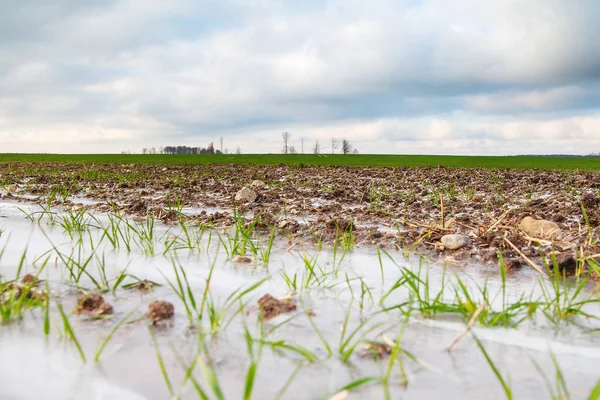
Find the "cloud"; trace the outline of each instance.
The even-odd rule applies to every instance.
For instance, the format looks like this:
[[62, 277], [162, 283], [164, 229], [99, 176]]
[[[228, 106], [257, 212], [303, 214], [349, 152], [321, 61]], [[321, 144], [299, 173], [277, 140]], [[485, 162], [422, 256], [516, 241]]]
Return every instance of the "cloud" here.
[[[591, 133], [597, 123], [600, 48], [599, 35], [600, 4], [591, 0], [580, 0], [577, 5], [559, 0], [502, 0], [483, 2], [475, 0], [371, 1], [339, 0], [295, 2], [270, 0], [205, 2], [187, 0], [159, 1], [124, 0], [81, 2], [62, 0], [51, 4], [30, 0], [21, 2], [7, 2], [0, 20], [0, 51], [8, 56], [0, 60], [0, 137], [14, 138], [4, 146], [9, 151], [45, 151], [63, 131], [60, 150], [90, 152], [113, 151], [171, 144], [201, 145], [223, 136], [250, 151], [278, 151], [283, 129], [308, 138], [347, 137], [358, 142], [363, 152], [463, 152], [498, 153], [541, 152], [564, 148], [565, 140], [589, 145], [567, 147], [578, 153], [600, 144]], [[535, 141], [535, 148], [524, 151], [523, 144]], [[539, 144], [541, 134], [549, 143]]]

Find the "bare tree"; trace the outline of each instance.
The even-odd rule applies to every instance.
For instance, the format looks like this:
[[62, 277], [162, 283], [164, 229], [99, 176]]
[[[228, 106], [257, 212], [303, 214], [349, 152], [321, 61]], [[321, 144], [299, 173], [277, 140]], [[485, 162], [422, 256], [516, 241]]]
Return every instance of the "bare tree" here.
[[288, 150], [289, 154], [297, 154], [297, 152], [294, 146], [289, 146]]
[[349, 141], [350, 140], [344, 139], [342, 141], [342, 153], [345, 154], [350, 154], [352, 151], [352, 146]]
[[236, 154], [241, 154], [241, 149], [239, 145], [238, 145], [236, 149]]
[[332, 138], [331, 141], [332, 150], [332, 154], [335, 153], [335, 149], [337, 149], [339, 145], [339, 140], [336, 138]]
[[144, 154], [144, 155], [148, 153], [148, 149], [144, 147], [142, 150], [142, 154]]
[[301, 138], [301, 153], [304, 154], [304, 138]]
[[283, 140], [284, 144], [283, 150], [284, 154], [288, 154], [289, 148], [288, 146], [289, 140], [291, 136], [292, 135], [287, 132], [283, 132], [282, 135]]
[[221, 136], [219, 140], [220, 140], [220, 148], [222, 154], [223, 152], [223, 146], [224, 138]]
[[313, 148], [313, 153], [315, 154], [319, 154], [320, 152], [320, 144], [318, 140], [317, 139]]
[[210, 142], [207, 148], [206, 153], [209, 154], [214, 154], [214, 143], [212, 142]]

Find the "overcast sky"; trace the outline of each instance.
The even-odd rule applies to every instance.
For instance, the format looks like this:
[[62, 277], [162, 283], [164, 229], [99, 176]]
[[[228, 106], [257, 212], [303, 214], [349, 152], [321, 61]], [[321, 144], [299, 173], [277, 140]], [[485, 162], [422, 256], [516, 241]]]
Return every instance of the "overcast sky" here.
[[318, 139], [325, 151], [332, 137], [347, 138], [362, 153], [451, 154], [600, 153], [600, 2], [596, 0], [232, 0], [197, 1], [185, 0], [0, 0], [0, 152], [55, 152], [92, 153], [129, 151], [139, 153], [143, 147], [174, 145], [203, 146], [224, 136], [224, 146], [231, 151], [240, 146], [243, 153], [281, 151], [281, 132], [288, 131], [298, 151], [303, 137], [307, 153]]

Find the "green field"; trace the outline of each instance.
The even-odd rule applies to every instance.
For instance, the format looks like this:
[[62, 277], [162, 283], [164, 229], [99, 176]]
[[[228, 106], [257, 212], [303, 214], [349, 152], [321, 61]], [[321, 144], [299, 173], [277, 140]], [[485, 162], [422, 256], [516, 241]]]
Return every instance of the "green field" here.
[[288, 164], [355, 166], [441, 166], [468, 168], [506, 168], [531, 169], [600, 170], [600, 157], [592, 158], [572, 157], [500, 156], [448, 156], [426, 155], [343, 155], [339, 154], [303, 155], [259, 154], [227, 155], [137, 155], [103, 154], [0, 154], [0, 163], [31, 162], [105, 163], [136, 164], [261, 164], [265, 165]]

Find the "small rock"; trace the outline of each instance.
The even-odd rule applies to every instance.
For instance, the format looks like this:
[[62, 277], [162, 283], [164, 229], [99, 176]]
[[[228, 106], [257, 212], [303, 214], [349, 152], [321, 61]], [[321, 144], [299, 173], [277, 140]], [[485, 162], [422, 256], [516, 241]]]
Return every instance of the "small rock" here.
[[261, 190], [265, 188], [266, 186], [265, 182], [259, 180], [255, 180], [250, 184], [250, 188], [253, 190]]
[[238, 255], [232, 259], [232, 262], [237, 263], [248, 263], [252, 262], [252, 259], [248, 258], [250, 257], [240, 256]]
[[247, 187], [245, 187], [236, 193], [235, 197], [235, 201], [238, 202], [247, 203], [251, 203], [255, 201], [257, 197], [257, 194], [251, 189]]
[[472, 241], [468, 236], [457, 234], [449, 234], [444, 236], [440, 239], [445, 248], [451, 250], [456, 250], [466, 246], [471, 245]]
[[151, 302], [148, 306], [148, 312], [146, 313], [146, 317], [151, 320], [153, 324], [163, 320], [170, 319], [174, 316], [174, 305], [167, 301], [158, 300]]
[[542, 239], [553, 240], [560, 239], [561, 235], [561, 231], [558, 225], [554, 222], [546, 220], [536, 220], [529, 216], [528, 216], [523, 219], [519, 225], [519, 228], [528, 235], [532, 237]]
[[274, 298], [271, 294], [266, 294], [258, 300], [259, 307], [260, 307], [263, 318], [266, 320], [270, 319], [282, 313], [290, 312], [296, 310], [296, 305], [291, 297], [287, 297], [280, 299]]

